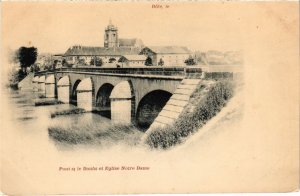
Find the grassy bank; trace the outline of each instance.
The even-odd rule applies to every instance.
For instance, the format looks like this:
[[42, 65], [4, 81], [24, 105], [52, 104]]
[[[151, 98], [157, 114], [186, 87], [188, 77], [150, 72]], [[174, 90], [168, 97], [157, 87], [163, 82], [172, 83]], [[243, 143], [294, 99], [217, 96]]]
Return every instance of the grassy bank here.
[[49, 127], [48, 130], [49, 136], [57, 141], [70, 144], [74, 144], [95, 143], [108, 145], [110, 144], [114, 144], [118, 142], [122, 142], [131, 145], [136, 145], [140, 140], [142, 133], [136, 129], [132, 126], [128, 125], [112, 125], [109, 123], [101, 123], [100, 125], [96, 123], [84, 123], [86, 124], [77, 125], [59, 126], [61, 125], [53, 126]]
[[187, 106], [183, 111], [179, 117], [172, 126], [165, 127], [161, 128], [156, 128], [150, 132], [146, 139], [146, 143], [152, 148], [159, 148], [166, 149], [176, 145], [183, 142], [186, 138], [198, 130], [204, 125], [222, 109], [233, 95], [234, 90], [234, 86], [232, 82], [226, 81], [220, 81], [213, 83], [201, 83], [197, 88], [193, 94]]
[[75, 108], [73, 109], [69, 109], [61, 111], [56, 111], [58, 112], [51, 113], [51, 118], [55, 118], [55, 117], [64, 115], [79, 114], [85, 113], [87, 112], [83, 109], [79, 108]]
[[39, 101], [35, 102], [35, 106], [42, 106], [51, 105], [62, 104], [62, 102], [54, 99], [52, 100], [47, 100]]
[[44, 94], [40, 94], [39, 93], [38, 98], [46, 98], [46, 95]]

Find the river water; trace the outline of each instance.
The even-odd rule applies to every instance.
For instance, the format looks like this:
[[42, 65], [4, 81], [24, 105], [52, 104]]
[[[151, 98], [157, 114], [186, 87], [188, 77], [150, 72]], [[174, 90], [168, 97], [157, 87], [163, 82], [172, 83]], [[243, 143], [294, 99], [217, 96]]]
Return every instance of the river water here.
[[[35, 101], [41, 101], [36, 94], [31, 91], [2, 91], [1, 95], [2, 99], [1, 126], [0, 136], [1, 140], [1, 178], [4, 179], [1, 185], [4, 191], [12, 195], [31, 194], [94, 194], [147, 193], [177, 193], [206, 192], [215, 191], [216, 187], [210, 185], [218, 184], [217, 190], [228, 191], [228, 187], [232, 187], [232, 180], [236, 179], [240, 183], [240, 177], [246, 174], [242, 172], [237, 172], [237, 168], [241, 165], [241, 160], [248, 160], [249, 156], [239, 149], [246, 148], [244, 138], [249, 138], [248, 134], [242, 131], [240, 123], [234, 115], [239, 104], [228, 104], [218, 117], [210, 122], [185, 143], [167, 151], [157, 150], [152, 150], [142, 145], [133, 145], [129, 142], [138, 135], [133, 134], [127, 137], [123, 133], [122, 138], [106, 137], [106, 141], [90, 142], [82, 144], [70, 144], [58, 141], [49, 136], [48, 128], [55, 126], [71, 126], [75, 129], [83, 124], [91, 123], [101, 128], [110, 125], [110, 120], [97, 114], [88, 113], [84, 114], [63, 116], [55, 118], [50, 117], [50, 113], [74, 108], [75, 106], [66, 104], [47, 106], [34, 106]], [[135, 168], [142, 167], [148, 170], [110, 170], [105, 168], [118, 168]], [[98, 170], [85, 170], [81, 168], [98, 168]], [[245, 181], [245, 187], [254, 182]], [[253, 152], [252, 147], [246, 152]], [[249, 171], [247, 167], [241, 171]], [[258, 175], [255, 181], [260, 179]]]
[[[49, 147], [55, 148], [59, 151], [72, 150], [80, 148], [88, 149], [89, 148], [95, 149], [96, 148], [100, 149], [104, 147], [107, 148], [108, 146], [117, 145], [121, 139], [125, 144], [127, 142], [123, 140], [139, 140], [143, 133], [134, 128], [133, 133], [134, 138], [130, 138], [131, 136], [126, 137], [122, 134], [121, 138], [117, 138], [113, 135], [102, 138], [106, 141], [101, 141], [101, 138], [97, 138], [97, 142], [89, 141], [89, 140], [82, 142], [71, 142], [58, 140], [54, 137], [52, 137], [49, 131], [49, 127], [57, 127], [65, 129], [70, 132], [74, 131], [81, 132], [80, 134], [84, 134], [85, 131], [89, 131], [89, 127], [93, 128], [97, 127], [97, 130], [108, 129], [113, 126], [110, 119], [99, 114], [93, 113], [73, 114], [56, 116], [55, 118], [51, 118], [51, 114], [58, 112], [76, 109], [77, 107], [71, 104], [61, 104], [51, 105], [35, 106], [36, 102], [50, 101], [55, 99], [49, 98], [42, 98], [40, 93], [29, 90], [6, 90], [5, 93], [7, 98], [7, 106], [12, 113], [9, 119], [15, 127], [21, 127], [21, 130], [16, 129], [25, 133], [29, 133], [31, 136], [34, 135], [34, 140], [45, 141]], [[11, 129], [15, 131], [15, 128]], [[109, 132], [104, 134], [110, 134]]]

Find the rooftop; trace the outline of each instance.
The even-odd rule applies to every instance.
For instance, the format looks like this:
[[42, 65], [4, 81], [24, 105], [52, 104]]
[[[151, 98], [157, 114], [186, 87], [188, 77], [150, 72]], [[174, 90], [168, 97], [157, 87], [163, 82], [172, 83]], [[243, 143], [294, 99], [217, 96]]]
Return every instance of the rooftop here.
[[97, 47], [79, 46], [72, 46], [74, 47], [70, 47], [65, 53], [64, 56], [92, 56], [111, 55], [118, 55], [116, 56], [139, 54], [140, 50], [136, 48], [113, 48]]
[[143, 45], [143, 44], [142, 40], [136, 38], [128, 39], [120, 38], [119, 41], [119, 46], [122, 47], [134, 47], [136, 45], [141, 45], [139, 46]]
[[148, 58], [144, 55], [123, 55], [124, 58], [130, 61], [144, 61]]
[[188, 54], [192, 52], [186, 47], [182, 46], [148, 46], [150, 47], [145, 47], [147, 48], [153, 52], [157, 54]]

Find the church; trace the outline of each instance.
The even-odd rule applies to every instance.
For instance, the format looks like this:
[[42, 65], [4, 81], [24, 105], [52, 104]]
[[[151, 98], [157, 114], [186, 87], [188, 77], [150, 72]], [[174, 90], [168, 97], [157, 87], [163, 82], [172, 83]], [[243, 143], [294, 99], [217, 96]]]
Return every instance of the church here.
[[119, 59], [124, 55], [138, 55], [143, 47], [143, 43], [142, 40], [134, 38], [135, 39], [123, 39], [119, 38], [118, 32], [118, 28], [111, 23], [111, 20], [109, 24], [105, 29], [104, 38], [104, 47], [99, 47], [81, 46], [79, 45], [70, 47], [65, 53], [64, 57], [67, 63], [73, 65], [94, 65], [94, 61], [96, 58], [101, 60], [104, 65], [116, 65]]
[[103, 47], [99, 47], [81, 46], [79, 45], [70, 47], [63, 56], [66, 61], [69, 65], [82, 66], [90, 66], [97, 65], [97, 61], [101, 60], [101, 65], [106, 66], [122, 66], [126, 65], [126, 67], [139, 66], [144, 66], [147, 60], [147, 65], [158, 66], [183, 66], [185, 65], [184, 61], [191, 55], [191, 51], [185, 47], [175, 46], [159, 46], [145, 47], [142, 40], [136, 38], [132, 39], [127, 39], [119, 38], [118, 28], [110, 21], [104, 32], [104, 42]]

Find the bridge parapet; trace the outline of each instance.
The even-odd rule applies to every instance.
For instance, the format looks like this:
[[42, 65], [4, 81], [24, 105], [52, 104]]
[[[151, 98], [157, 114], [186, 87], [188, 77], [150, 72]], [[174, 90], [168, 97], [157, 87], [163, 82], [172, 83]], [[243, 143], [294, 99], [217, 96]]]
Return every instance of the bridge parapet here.
[[[188, 78], [200, 78], [202, 74], [202, 68], [198, 67], [145, 67], [120, 68], [98, 67], [76, 67], [70, 68], [64, 67], [54, 70], [57, 72], [66, 72], [85, 73], [99, 75], [110, 75], [119, 76], [142, 77], [147, 77], [170, 78], [179, 79]], [[41, 71], [34, 74], [39, 76], [42, 75], [48, 74], [54, 72], [52, 71]]]
[[43, 71], [36, 72], [35, 71], [34, 76], [42, 76], [48, 74], [54, 74], [54, 72], [52, 69], [51, 71], [47, 70], [43, 70]]

